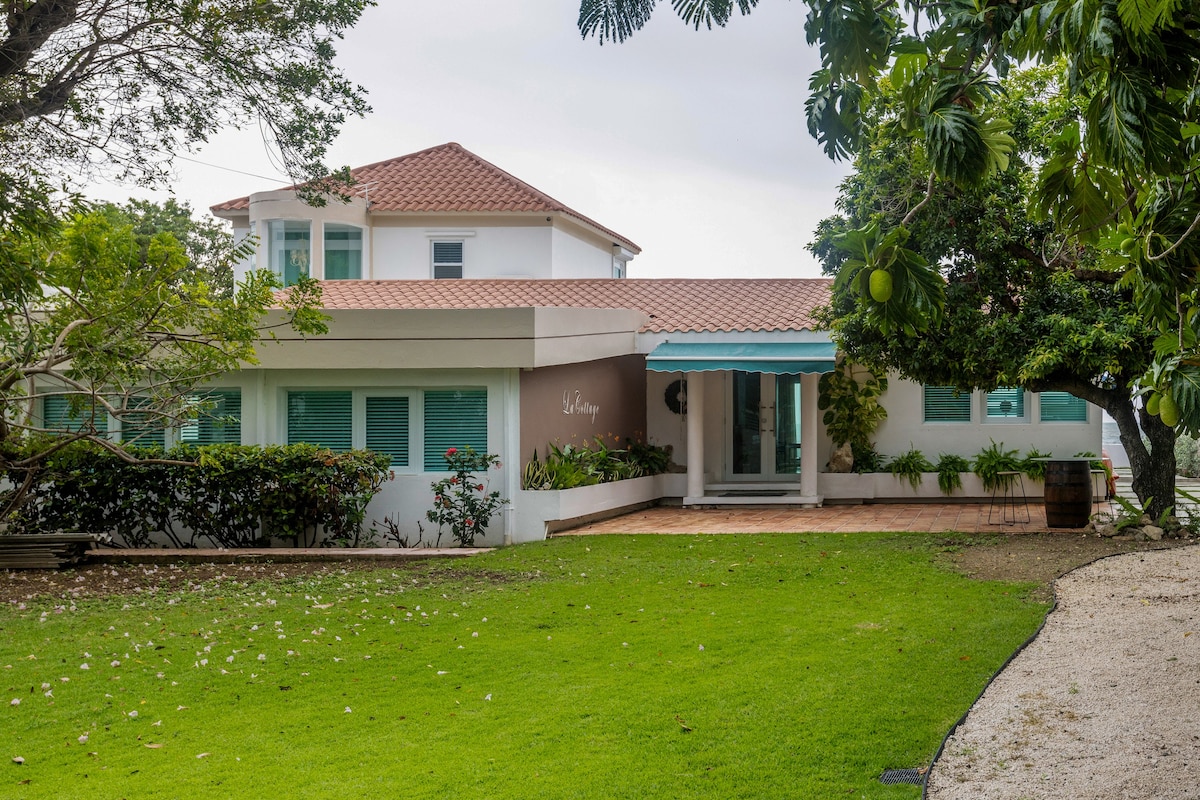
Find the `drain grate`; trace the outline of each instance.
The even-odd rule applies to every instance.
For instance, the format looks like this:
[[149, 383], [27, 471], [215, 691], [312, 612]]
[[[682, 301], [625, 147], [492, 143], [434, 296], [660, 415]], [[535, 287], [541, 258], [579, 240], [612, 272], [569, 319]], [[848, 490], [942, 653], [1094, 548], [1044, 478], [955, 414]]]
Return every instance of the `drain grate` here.
[[924, 770], [914, 769], [890, 769], [884, 771], [879, 779], [881, 783], [888, 785], [899, 784], [903, 784], [922, 785], [924, 780]]

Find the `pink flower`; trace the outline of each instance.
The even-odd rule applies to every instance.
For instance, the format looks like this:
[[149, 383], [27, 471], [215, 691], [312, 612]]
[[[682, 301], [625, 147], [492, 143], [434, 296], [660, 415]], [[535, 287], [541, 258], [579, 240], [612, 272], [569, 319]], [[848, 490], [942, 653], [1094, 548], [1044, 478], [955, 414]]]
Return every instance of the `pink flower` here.
[[478, 484], [477, 486], [477, 490], [482, 492], [485, 488], [483, 484]]
[[457, 448], [451, 446], [446, 452], [446, 457], [450, 457], [454, 456], [457, 452]]

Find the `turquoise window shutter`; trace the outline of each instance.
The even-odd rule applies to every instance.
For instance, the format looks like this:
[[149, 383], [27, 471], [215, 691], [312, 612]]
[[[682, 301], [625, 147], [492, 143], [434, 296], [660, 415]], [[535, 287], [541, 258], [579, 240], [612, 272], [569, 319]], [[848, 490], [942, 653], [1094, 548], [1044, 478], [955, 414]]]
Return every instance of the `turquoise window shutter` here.
[[1042, 392], [1039, 396], [1039, 406], [1041, 421], [1046, 422], [1087, 422], [1087, 402], [1066, 392]]
[[470, 446], [478, 453], [487, 453], [487, 389], [465, 389], [461, 390], [431, 390], [424, 393], [424, 445], [423, 458], [424, 470], [428, 472], [444, 472], [448, 468], [443, 454], [452, 447], [461, 449]]
[[392, 397], [382, 396], [367, 396], [365, 400], [366, 449], [391, 456], [391, 464], [393, 468], [409, 466], [409, 398], [405, 396]]
[[[122, 440], [126, 443], [143, 447], [165, 447], [165, 431], [164, 420], [148, 413], [142, 414], [134, 412], [125, 415], [122, 420]], [[147, 398], [134, 397], [127, 406], [131, 409], [136, 409], [149, 405], [152, 401]]]
[[240, 389], [214, 389], [197, 398], [197, 402], [204, 402], [208, 407], [201, 412], [195, 421], [180, 428], [179, 437], [181, 442], [198, 445], [223, 444], [241, 444], [242, 397]]
[[970, 422], [971, 416], [970, 402], [971, 398], [969, 393], [956, 393], [955, 388], [946, 386], [924, 386], [924, 421], [929, 422]]
[[97, 433], [104, 434], [108, 429], [108, 420], [107, 411], [98, 404], [93, 408], [86, 398], [84, 407], [77, 413], [73, 414], [71, 410], [70, 395], [49, 395], [42, 399], [42, 426], [51, 430], [64, 430], [74, 432], [81, 430], [84, 420], [91, 416]]
[[307, 443], [338, 451], [350, 450], [353, 446], [352, 391], [292, 391], [287, 393], [287, 444]]
[[1024, 400], [1025, 396], [1024, 390], [1019, 388], [1005, 387], [991, 391], [987, 395], [987, 417], [992, 418], [1023, 418], [1025, 414]]

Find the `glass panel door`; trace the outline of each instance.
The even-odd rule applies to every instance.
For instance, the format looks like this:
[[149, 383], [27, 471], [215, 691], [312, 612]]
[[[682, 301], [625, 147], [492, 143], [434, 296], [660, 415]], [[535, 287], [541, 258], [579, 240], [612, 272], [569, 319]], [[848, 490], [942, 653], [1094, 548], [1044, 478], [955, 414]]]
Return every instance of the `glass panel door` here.
[[760, 475], [762, 471], [763, 410], [761, 406], [761, 374], [734, 371], [732, 375], [732, 387], [733, 395], [731, 472], [736, 476]]
[[801, 389], [800, 376], [736, 372], [731, 373], [731, 397], [729, 479], [770, 480], [777, 476], [795, 476], [800, 473]]
[[775, 419], [774, 434], [775, 456], [775, 473], [781, 475], [800, 475], [801, 438], [801, 384], [800, 375], [779, 375], [773, 376], [775, 387]]

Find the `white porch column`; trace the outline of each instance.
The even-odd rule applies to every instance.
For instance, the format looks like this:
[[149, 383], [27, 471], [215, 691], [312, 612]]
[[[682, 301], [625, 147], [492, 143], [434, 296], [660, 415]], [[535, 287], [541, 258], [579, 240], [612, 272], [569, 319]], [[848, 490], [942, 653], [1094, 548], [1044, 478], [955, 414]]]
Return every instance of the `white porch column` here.
[[704, 497], [705, 472], [704, 435], [704, 410], [705, 384], [703, 372], [690, 372], [686, 374], [687, 386], [686, 396], [687, 428], [687, 499], [699, 499]]
[[801, 494], [805, 497], [818, 497], [818, 451], [820, 411], [818, 407], [818, 386], [820, 375], [813, 373], [803, 373], [801, 377], [801, 407], [802, 411], [801, 430], [801, 458], [800, 471]]

